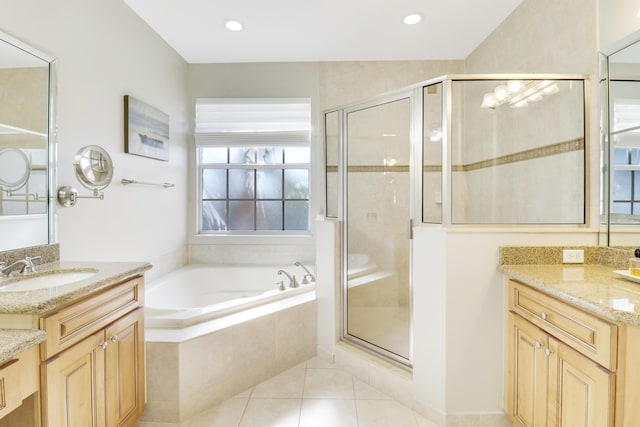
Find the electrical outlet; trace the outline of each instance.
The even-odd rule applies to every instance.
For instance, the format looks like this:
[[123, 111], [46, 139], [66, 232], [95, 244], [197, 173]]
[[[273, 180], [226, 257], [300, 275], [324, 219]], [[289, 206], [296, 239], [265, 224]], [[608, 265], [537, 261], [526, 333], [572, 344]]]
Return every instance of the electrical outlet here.
[[584, 263], [584, 251], [581, 249], [563, 249], [563, 263]]

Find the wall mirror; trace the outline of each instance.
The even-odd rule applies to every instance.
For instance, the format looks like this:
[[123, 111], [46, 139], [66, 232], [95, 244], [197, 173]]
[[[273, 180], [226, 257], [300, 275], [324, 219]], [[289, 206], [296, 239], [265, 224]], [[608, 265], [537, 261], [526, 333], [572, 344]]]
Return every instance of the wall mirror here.
[[53, 242], [53, 222], [52, 207], [49, 191], [52, 187], [52, 159], [51, 152], [52, 142], [53, 78], [53, 58], [36, 50], [0, 30], [0, 237], [0, 251], [9, 250]]
[[601, 145], [601, 198], [600, 215], [601, 222], [600, 244], [612, 246], [634, 246], [640, 244], [640, 39], [600, 55], [600, 99]]

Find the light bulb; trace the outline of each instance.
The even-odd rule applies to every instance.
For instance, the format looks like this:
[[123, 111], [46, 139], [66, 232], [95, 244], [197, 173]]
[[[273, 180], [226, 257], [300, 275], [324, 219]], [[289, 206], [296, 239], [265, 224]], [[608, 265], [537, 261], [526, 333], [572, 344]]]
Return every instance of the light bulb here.
[[558, 92], [559, 92], [559, 88], [557, 84], [553, 84], [551, 85], [546, 87], [541, 91], [545, 94], [554, 94]]
[[507, 83], [507, 87], [509, 92], [512, 93], [516, 93], [521, 90], [524, 86], [524, 83], [520, 80], [509, 80]]
[[505, 100], [508, 95], [508, 89], [506, 85], [500, 85], [495, 88], [494, 93], [495, 99], [499, 102]]
[[528, 106], [528, 104], [526, 100], [522, 100], [510, 105], [514, 108], [522, 108]]
[[496, 100], [493, 93], [489, 92], [491, 93], [486, 93], [483, 97], [481, 108], [495, 108], [497, 104]]

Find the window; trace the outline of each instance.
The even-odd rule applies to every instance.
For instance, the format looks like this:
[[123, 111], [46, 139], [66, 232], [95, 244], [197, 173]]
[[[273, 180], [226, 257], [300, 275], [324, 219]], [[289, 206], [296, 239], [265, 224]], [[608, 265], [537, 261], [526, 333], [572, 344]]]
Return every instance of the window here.
[[198, 99], [196, 106], [196, 135], [199, 190], [199, 234], [234, 233], [299, 233], [309, 231], [309, 187], [310, 149], [309, 145], [310, 109], [308, 100], [218, 99]]

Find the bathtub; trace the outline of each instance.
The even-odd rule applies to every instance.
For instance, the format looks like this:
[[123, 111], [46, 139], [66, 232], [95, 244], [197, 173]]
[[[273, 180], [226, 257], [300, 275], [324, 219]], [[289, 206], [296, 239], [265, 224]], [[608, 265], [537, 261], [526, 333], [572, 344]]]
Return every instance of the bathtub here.
[[[179, 424], [192, 417], [281, 372], [299, 364], [314, 356], [317, 350], [317, 317], [315, 283], [302, 284], [297, 288], [289, 288], [287, 276], [276, 274], [280, 268], [301, 280], [306, 272], [301, 268], [291, 264], [284, 266], [236, 266], [188, 265], [148, 283], [145, 292], [145, 332], [147, 371], [147, 405], [141, 421]], [[285, 290], [279, 290], [279, 281], [284, 281]]]
[[[218, 266], [206, 264], [197, 264], [183, 267], [147, 284], [145, 296], [145, 329], [161, 328], [166, 329], [182, 329], [225, 317], [296, 296], [304, 295], [306, 300], [315, 297], [315, 281], [307, 284], [302, 283], [306, 273], [302, 268], [294, 265], [280, 266]], [[280, 268], [298, 279], [299, 287], [291, 289], [287, 276], [276, 274]], [[284, 291], [280, 285], [281, 281], [284, 286]]]

